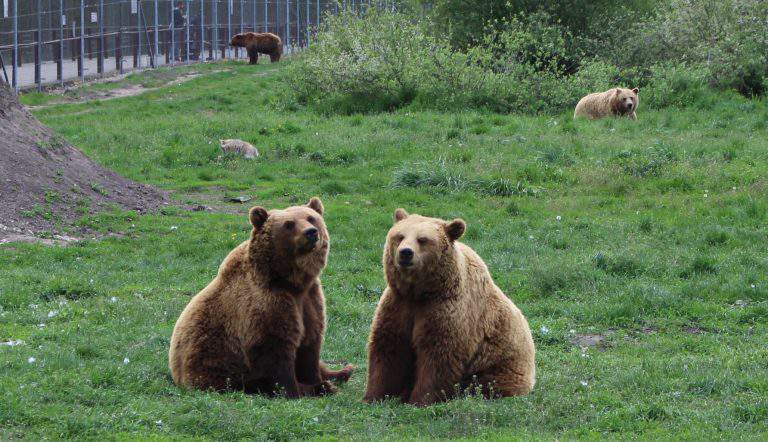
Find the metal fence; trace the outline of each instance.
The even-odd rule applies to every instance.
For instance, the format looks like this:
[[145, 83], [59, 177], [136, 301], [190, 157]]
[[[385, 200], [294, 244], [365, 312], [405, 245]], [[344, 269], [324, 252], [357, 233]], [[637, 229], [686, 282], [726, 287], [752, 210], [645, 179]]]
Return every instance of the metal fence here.
[[229, 46], [230, 37], [241, 32], [273, 32], [282, 38], [286, 54], [311, 44], [314, 33], [326, 14], [336, 14], [345, 10], [360, 13], [371, 7], [394, 8], [394, 0], [106, 0], [0, 0], [0, 79], [8, 82], [16, 89], [34, 87], [40, 89], [47, 84], [62, 84], [66, 81], [144, 68], [177, 63], [190, 63], [221, 59], [246, 57], [245, 51]]

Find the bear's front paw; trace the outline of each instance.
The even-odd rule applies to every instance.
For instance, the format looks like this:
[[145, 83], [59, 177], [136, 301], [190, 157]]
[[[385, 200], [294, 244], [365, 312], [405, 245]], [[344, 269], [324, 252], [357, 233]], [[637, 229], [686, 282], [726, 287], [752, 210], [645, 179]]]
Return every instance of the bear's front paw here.
[[344, 383], [348, 381], [351, 377], [354, 371], [355, 367], [355, 366], [351, 364], [347, 364], [341, 371], [340, 369], [338, 376], [334, 379], [340, 383]]
[[301, 384], [302, 396], [320, 396], [329, 395], [333, 394], [337, 392], [337, 387], [329, 381], [323, 381], [317, 384], [311, 385]]

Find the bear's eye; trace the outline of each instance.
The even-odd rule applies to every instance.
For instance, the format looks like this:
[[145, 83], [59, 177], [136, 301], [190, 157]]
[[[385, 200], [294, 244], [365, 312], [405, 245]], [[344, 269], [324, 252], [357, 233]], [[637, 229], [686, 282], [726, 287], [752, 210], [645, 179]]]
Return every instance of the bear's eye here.
[[284, 223], [284, 225], [285, 229], [290, 230], [292, 230], [295, 226], [295, 222], [293, 221], [288, 221]]
[[397, 243], [402, 242], [402, 241], [404, 238], [405, 237], [401, 234], [399, 234], [395, 236], [394, 239]]
[[307, 221], [311, 223], [314, 223], [315, 222], [315, 218], [313, 216], [309, 216], [308, 218], [307, 216]]
[[417, 241], [420, 245], [424, 245], [428, 243], [429, 241], [429, 239], [424, 237], [419, 237], [417, 240]]

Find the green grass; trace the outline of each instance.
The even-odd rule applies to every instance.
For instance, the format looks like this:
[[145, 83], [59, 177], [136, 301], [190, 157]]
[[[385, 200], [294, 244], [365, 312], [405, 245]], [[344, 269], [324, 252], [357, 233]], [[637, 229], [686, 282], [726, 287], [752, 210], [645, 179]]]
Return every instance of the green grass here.
[[[124, 438], [279, 439], [522, 438], [763, 439], [768, 437], [768, 198], [768, 104], [730, 98], [709, 110], [640, 108], [638, 120], [571, 121], [569, 108], [560, 117], [402, 111], [372, 115], [330, 116], [294, 106], [282, 98], [281, 65], [248, 66], [228, 63], [227, 69], [140, 96], [89, 104], [64, 104], [37, 111], [38, 117], [99, 162], [131, 178], [170, 190], [180, 204], [208, 204], [219, 213], [193, 212], [171, 207], [156, 215], [113, 213], [83, 218], [81, 223], [101, 232], [122, 234], [58, 247], [24, 244], [0, 245], [0, 341], [23, 339], [24, 346], [0, 346], [0, 438]], [[322, 196], [332, 240], [330, 261], [323, 277], [328, 306], [328, 327], [323, 358], [349, 361], [360, 367], [350, 383], [334, 397], [293, 401], [252, 396], [185, 391], [173, 386], [167, 367], [167, 347], [174, 322], [188, 300], [211, 280], [225, 254], [248, 236], [247, 206], [223, 202], [226, 196], [253, 195], [252, 204], [281, 207]], [[361, 404], [366, 374], [365, 343], [376, 302], [385, 285], [379, 258], [394, 209], [401, 206], [412, 212], [446, 218], [463, 217], [469, 224], [464, 240], [484, 258], [496, 281], [529, 318], [537, 348], [538, 384], [531, 396], [487, 402], [472, 397], [420, 410], [393, 402], [373, 406]], [[254, 144], [263, 155], [254, 162], [219, 157], [218, 138], [241, 138]], [[583, 334], [603, 336], [601, 345], [584, 351], [570, 342]]]

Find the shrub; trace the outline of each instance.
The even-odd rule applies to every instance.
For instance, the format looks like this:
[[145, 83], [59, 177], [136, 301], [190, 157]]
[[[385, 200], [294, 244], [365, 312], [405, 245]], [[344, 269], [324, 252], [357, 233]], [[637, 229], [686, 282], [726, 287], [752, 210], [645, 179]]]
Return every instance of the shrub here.
[[581, 96], [596, 89], [607, 89], [618, 72], [616, 68], [596, 60], [586, 61], [578, 72], [573, 61], [575, 53], [566, 45], [570, 38], [567, 30], [544, 13], [512, 18], [501, 23], [495, 23], [481, 44], [463, 52], [452, 49], [447, 39], [429, 35], [429, 20], [415, 21], [404, 14], [372, 10], [361, 16], [346, 14], [328, 18], [316, 42], [289, 69], [287, 80], [299, 103], [312, 104], [327, 112], [373, 112], [390, 110], [409, 105], [417, 107], [444, 110], [463, 108], [485, 109], [500, 112], [525, 112], [530, 113], [559, 112], [574, 105]]

